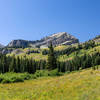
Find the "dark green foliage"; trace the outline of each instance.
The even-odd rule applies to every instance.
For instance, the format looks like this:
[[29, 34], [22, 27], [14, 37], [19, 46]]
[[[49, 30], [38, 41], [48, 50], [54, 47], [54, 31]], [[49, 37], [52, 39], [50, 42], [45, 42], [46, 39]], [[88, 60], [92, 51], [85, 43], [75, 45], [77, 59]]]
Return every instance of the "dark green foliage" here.
[[2, 77], [0, 77], [0, 83], [5, 79]]
[[34, 75], [36, 77], [48, 76], [49, 72], [48, 74], [48, 70], [37, 70]]
[[59, 73], [58, 69], [55, 69], [50, 71], [46, 70], [37, 70], [34, 75], [36, 77], [40, 77], [53, 76], [60, 76], [64, 74], [60, 72]]
[[12, 82], [8, 79], [3, 79], [1, 83], [4, 83], [2, 84], [6, 83], [10, 83]]
[[59, 69], [55, 69], [48, 72], [50, 73], [47, 75], [52, 76], [60, 76], [64, 74], [62, 73], [57, 70]]
[[20, 58], [18, 56], [16, 59], [16, 67], [15, 72], [20, 72]]
[[46, 55], [49, 54], [49, 51], [45, 49], [42, 51], [42, 55]]
[[25, 82], [23, 81], [25, 80], [20, 77], [14, 77], [11, 79], [13, 83], [18, 82]]
[[[73, 59], [65, 62], [59, 62], [58, 66], [58, 70], [61, 72], [71, 71], [69, 72], [81, 69], [84, 69], [89, 68], [93, 66], [100, 65], [100, 53], [98, 52], [94, 53], [93, 55], [85, 54], [84, 55], [79, 57], [79, 56], [76, 55]], [[93, 69], [96, 69], [94, 66]]]
[[35, 78], [34, 75], [33, 75], [26, 73], [6, 73], [4, 74], [0, 74], [0, 83], [4, 83], [2, 84], [7, 83], [13, 83], [20, 82], [24, 82], [24, 80], [34, 79]]
[[22, 58], [17, 57], [13, 56], [14, 57], [8, 57], [5, 55], [0, 55], [0, 73], [12, 72], [21, 73], [27, 72], [30, 73], [34, 73], [37, 71], [35, 70], [40, 70], [41, 68], [41, 70], [46, 68], [46, 61], [42, 60], [38, 61], [36, 61], [32, 59], [27, 59], [26, 57]]
[[16, 72], [17, 70], [16, 65], [16, 61], [15, 57], [12, 57], [12, 59], [9, 66], [9, 72]]
[[89, 40], [89, 41], [84, 43], [84, 49], [87, 49], [92, 48], [96, 46], [95, 41], [91, 40]]
[[52, 43], [51, 43], [49, 47], [48, 62], [47, 63], [47, 69], [52, 70], [56, 68], [57, 68], [57, 64], [56, 57], [54, 51], [54, 49]]
[[78, 44], [78, 48], [79, 50], [83, 48], [81, 44]]
[[26, 54], [37, 53], [41, 53], [37, 50], [30, 50], [26, 52]]
[[[4, 55], [0, 55], [0, 73], [5, 73], [9, 71], [10, 72], [22, 73], [26, 72], [34, 74], [36, 71], [37, 70], [42, 70], [46, 69], [46, 64], [47, 62], [43, 60], [37, 61], [36, 61], [32, 59], [27, 59], [26, 57], [22, 58], [17, 57], [16, 59], [13, 55], [13, 57], [8, 57]], [[59, 62], [55, 60], [57, 59], [52, 60], [53, 57], [49, 58], [49, 64], [53, 65], [51, 66], [49, 66], [48, 69], [51, 70], [58, 68], [58, 71], [61, 72], [65, 72], [70, 71], [71, 73], [71, 71], [83, 69], [92, 67], [93, 66], [100, 65], [100, 53], [97, 51], [95, 51], [95, 53], [91, 55], [84, 54], [83, 56], [77, 56], [77, 53], [76, 53], [74, 58], [71, 60], [63, 62]], [[50, 60], [51, 58], [51, 62]], [[52, 63], [53, 62], [55, 63]]]

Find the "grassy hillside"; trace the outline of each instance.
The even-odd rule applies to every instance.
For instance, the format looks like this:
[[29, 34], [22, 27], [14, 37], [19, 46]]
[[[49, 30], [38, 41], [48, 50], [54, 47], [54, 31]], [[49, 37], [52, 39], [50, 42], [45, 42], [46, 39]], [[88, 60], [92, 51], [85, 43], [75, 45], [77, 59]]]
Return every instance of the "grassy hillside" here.
[[[26, 56], [28, 58], [32, 58], [36, 60], [47, 60], [47, 55], [43, 55], [42, 52], [44, 49], [34, 48], [24, 48], [26, 49], [19, 48], [18, 50], [16, 55], [16, 53], [16, 52], [12, 52], [11, 54], [7, 54], [9, 57], [9, 55], [12, 56], [15, 54], [16, 56], [22, 57]], [[94, 51], [99, 51], [100, 53], [100, 45], [97, 46], [93, 48], [85, 49], [81, 49], [77, 51], [70, 53], [72, 54], [66, 55], [68, 54], [59, 55], [58, 60], [63, 61], [65, 61], [73, 58], [77, 52], [78, 57], [79, 56], [81, 56], [86, 53], [87, 54], [92, 54], [96, 52]], [[55, 47], [55, 51], [62, 51], [69, 47], [70, 46], [61, 45], [63, 46], [59, 46]], [[33, 53], [33, 52], [29, 54], [26, 53], [29, 51], [40, 51], [37, 53]], [[49, 48], [45, 49], [48, 50], [48, 49]], [[22, 52], [20, 53], [18, 53], [18, 52]]]
[[81, 71], [75, 72], [73, 72], [69, 74], [65, 74], [64, 76], [56, 77], [47, 77], [41, 78], [34, 80], [25, 81], [24, 83], [20, 83], [4, 84], [0, 84], [0, 100], [100, 100], [100, 69], [93, 71], [95, 70], [90, 69], [86, 69]]
[[69, 55], [64, 54], [66, 55], [60, 55], [58, 59], [61, 61], [65, 61], [73, 58], [75, 55], [77, 53], [78, 56], [81, 56], [85, 54], [92, 54], [96, 52], [97, 51], [99, 51], [100, 53], [100, 46], [96, 46], [96, 47], [85, 50], [86, 49], [82, 49], [77, 52], [75, 51], [76, 52], [73, 52]]

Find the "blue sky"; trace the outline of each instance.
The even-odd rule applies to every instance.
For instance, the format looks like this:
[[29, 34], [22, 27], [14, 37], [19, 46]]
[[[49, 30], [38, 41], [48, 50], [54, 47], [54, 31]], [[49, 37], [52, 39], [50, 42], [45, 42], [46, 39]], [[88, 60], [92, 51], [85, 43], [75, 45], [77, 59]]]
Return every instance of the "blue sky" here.
[[16, 39], [35, 40], [39, 39], [45, 36], [47, 36], [53, 33], [60, 32], [67, 32], [73, 35], [78, 38], [82, 42], [94, 37], [97, 35], [100, 35], [100, 0], [0, 0], [0, 43], [7, 45], [11, 40]]

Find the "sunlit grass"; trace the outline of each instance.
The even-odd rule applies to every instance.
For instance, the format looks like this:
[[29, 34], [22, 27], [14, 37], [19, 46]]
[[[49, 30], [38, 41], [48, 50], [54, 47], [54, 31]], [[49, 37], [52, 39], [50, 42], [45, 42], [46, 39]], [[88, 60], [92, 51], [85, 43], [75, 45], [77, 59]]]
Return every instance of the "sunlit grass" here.
[[80, 71], [76, 72], [73, 72], [69, 74], [63, 75], [65, 76], [55, 77], [46, 77], [33, 80], [25, 81], [24, 83], [0, 84], [0, 100], [100, 100], [100, 71], [98, 70], [95, 71], [91, 69], [87, 69], [85, 70]]
[[65, 45], [61, 45], [56, 47], [55, 48], [56, 51], [60, 51], [65, 49], [69, 47], [70, 46]]

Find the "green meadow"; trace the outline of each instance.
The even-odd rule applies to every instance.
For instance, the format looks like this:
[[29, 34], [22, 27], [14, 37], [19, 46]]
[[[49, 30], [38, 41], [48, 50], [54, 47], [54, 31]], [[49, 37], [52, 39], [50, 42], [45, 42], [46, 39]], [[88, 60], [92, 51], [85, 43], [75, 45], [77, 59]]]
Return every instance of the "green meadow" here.
[[23, 82], [16, 83], [4, 84], [0, 84], [0, 100], [100, 100], [100, 69], [94, 71], [93, 69], [84, 69], [86, 70], [82, 70], [69, 73], [70, 74], [66, 73], [64, 76], [48, 77], [41, 77], [37, 79], [29, 80], [27, 80]]

